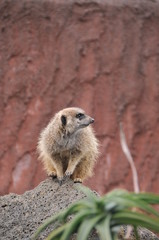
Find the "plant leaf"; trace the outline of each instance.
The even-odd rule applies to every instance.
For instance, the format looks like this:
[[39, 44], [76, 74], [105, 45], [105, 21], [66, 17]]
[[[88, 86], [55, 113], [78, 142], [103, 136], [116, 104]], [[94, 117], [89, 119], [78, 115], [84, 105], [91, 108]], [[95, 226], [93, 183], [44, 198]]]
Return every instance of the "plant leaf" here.
[[[128, 208], [132, 207], [130, 208], [138, 208], [142, 210], [143, 210], [148, 213], [153, 214], [159, 217], [159, 213], [152, 207], [144, 201], [139, 198], [139, 200], [136, 196], [135, 200], [133, 197], [129, 196], [119, 197], [118, 195], [118, 197], [110, 199], [109, 200], [112, 205], [112, 207], [114, 202], [114, 210], [117, 210], [115, 211]], [[106, 210], [108, 210], [112, 211], [113, 209], [113, 207], [112, 209], [107, 209], [109, 205], [109, 204], [107, 201], [105, 205]], [[116, 206], [115, 204], [116, 202]]]
[[76, 214], [74, 213], [81, 211], [79, 210], [84, 209], [85, 206], [83, 202], [78, 202], [74, 204], [73, 204], [67, 208], [63, 214], [62, 219], [62, 220], [66, 220], [69, 215]]
[[79, 229], [78, 233], [77, 240], [86, 240], [88, 236], [93, 228], [102, 217], [103, 219], [103, 217], [100, 213], [100, 215], [90, 218], [90, 216], [83, 221]]
[[148, 203], [151, 204], [159, 204], [159, 195], [151, 193], [141, 193], [137, 194], [131, 193], [129, 194], [133, 195], [134, 199], [139, 198], [142, 200], [143, 200]]
[[84, 210], [80, 212], [70, 221], [68, 226], [63, 233], [62, 236], [60, 240], [69, 240], [71, 235], [72, 234], [76, 232], [81, 223], [85, 217], [90, 215], [91, 214], [90, 211], [88, 211]]
[[96, 201], [99, 197], [94, 194], [96, 193], [94, 193], [88, 188], [82, 185], [78, 185], [77, 188], [78, 189], [84, 193], [87, 197], [87, 199], [91, 202], [92, 202]]
[[135, 212], [127, 211], [121, 211], [123, 212], [115, 213], [112, 217], [112, 219], [116, 221], [112, 223], [115, 225], [118, 225], [123, 224], [135, 226], [138, 227], [136, 226], [144, 227], [148, 229], [155, 230], [153, 231], [159, 232], [159, 219], [155, 219], [149, 216], [148, 217], [143, 214]]
[[105, 219], [101, 222], [97, 224], [95, 228], [97, 229], [99, 236], [101, 240], [113, 240], [111, 232], [110, 227], [111, 214], [110, 214], [108, 215], [107, 215]]
[[65, 223], [65, 224], [52, 231], [46, 239], [46, 240], [50, 240], [55, 239], [58, 237], [59, 240], [60, 238], [61, 237], [63, 232], [64, 232], [65, 228], [66, 230], [69, 225], [69, 223]]

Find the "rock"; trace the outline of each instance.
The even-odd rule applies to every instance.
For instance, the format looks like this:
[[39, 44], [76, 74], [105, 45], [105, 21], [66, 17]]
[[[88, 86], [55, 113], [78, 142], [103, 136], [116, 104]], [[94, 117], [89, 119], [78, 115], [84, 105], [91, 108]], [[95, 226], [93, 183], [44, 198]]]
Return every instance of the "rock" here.
[[[62, 185], [60, 186], [57, 180], [52, 180], [52, 177], [42, 182], [39, 186], [32, 190], [26, 192], [22, 195], [12, 194], [0, 197], [0, 240], [30, 240], [37, 229], [47, 218], [57, 213], [63, 209], [67, 208], [70, 204], [79, 200], [85, 197], [83, 193], [77, 189], [78, 184], [74, 184], [72, 180], [66, 179]], [[140, 240], [147, 240], [151, 239], [155, 240], [159, 240], [154, 234], [147, 230], [143, 230], [141, 229], [139, 233], [141, 237]], [[41, 233], [39, 239], [45, 239], [50, 231], [54, 228], [53, 224]], [[126, 227], [121, 229], [120, 236], [120, 240], [124, 239], [126, 231]], [[100, 240], [94, 231], [89, 238], [89, 240]], [[133, 236], [128, 240], [134, 240]], [[76, 237], [73, 237], [72, 240], [76, 240]]]
[[[159, 240], [159, 236], [158, 238], [155, 234], [148, 230], [144, 228], [140, 228], [139, 226], [138, 230], [139, 240]], [[133, 229], [129, 232], [131, 234], [128, 234], [130, 236], [127, 236], [127, 233], [128, 227], [126, 226], [122, 226], [118, 237], [119, 239], [120, 240], [126, 239], [127, 240], [136, 240], [136, 239]]]
[[[29, 240], [34, 233], [41, 224], [49, 217], [53, 215], [61, 210], [65, 208], [72, 203], [84, 197], [84, 194], [77, 190], [76, 187], [78, 184], [76, 185], [70, 180], [65, 181], [60, 187], [57, 181], [50, 178], [44, 181], [37, 187], [33, 190], [25, 192], [23, 195], [11, 194], [4, 196], [0, 198], [0, 239], [7, 240]], [[47, 237], [48, 230], [41, 234], [41, 240]]]

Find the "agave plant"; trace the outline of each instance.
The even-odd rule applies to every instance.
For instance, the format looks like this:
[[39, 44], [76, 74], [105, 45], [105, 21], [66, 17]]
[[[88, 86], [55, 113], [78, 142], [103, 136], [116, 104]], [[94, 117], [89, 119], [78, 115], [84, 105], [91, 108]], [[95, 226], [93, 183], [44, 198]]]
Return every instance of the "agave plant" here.
[[[116, 239], [120, 229], [121, 225], [131, 225], [134, 229], [136, 234], [136, 238], [138, 238], [136, 229], [140, 226], [140, 227], [144, 227], [155, 232], [159, 232], [159, 212], [155, 210], [152, 206], [154, 204], [159, 204], [159, 195], [152, 194], [148, 193], [134, 193], [128, 192], [124, 190], [114, 190], [104, 196], [100, 197], [95, 194], [86, 187], [80, 186], [80, 188], [85, 194], [87, 198], [81, 200], [71, 205], [67, 209], [52, 217], [48, 220], [38, 229], [33, 238], [36, 239], [39, 234], [49, 225], [56, 222], [62, 224], [52, 231], [47, 238], [47, 240], [70, 240], [72, 235], [77, 232], [77, 240], [86, 240], [94, 228], [98, 235], [101, 240], [112, 240]], [[72, 219], [69, 222], [70, 215]]]

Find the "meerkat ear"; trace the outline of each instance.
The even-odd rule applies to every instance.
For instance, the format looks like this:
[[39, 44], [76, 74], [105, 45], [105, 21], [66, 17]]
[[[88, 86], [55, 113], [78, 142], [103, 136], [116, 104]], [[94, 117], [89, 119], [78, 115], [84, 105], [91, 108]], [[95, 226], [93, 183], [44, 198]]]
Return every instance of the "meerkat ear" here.
[[65, 126], [67, 122], [67, 120], [66, 116], [62, 115], [61, 118], [62, 125]]

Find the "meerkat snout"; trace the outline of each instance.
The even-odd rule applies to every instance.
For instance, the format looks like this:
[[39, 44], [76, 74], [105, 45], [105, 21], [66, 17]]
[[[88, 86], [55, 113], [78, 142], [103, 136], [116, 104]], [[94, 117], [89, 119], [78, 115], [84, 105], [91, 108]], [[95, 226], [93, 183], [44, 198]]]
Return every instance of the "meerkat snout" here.
[[92, 118], [90, 123], [94, 123], [94, 119]]
[[38, 146], [38, 150], [46, 171], [49, 176], [57, 177], [61, 181], [65, 176], [69, 176], [76, 182], [83, 182], [84, 179], [92, 175], [93, 168], [96, 159], [98, 155], [98, 141], [95, 136], [93, 129], [90, 125], [95, 122], [93, 118], [85, 114], [84, 110], [75, 107], [73, 108], [66, 108], [58, 112], [51, 120], [46, 128], [42, 132], [39, 139]]

